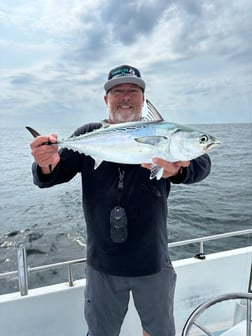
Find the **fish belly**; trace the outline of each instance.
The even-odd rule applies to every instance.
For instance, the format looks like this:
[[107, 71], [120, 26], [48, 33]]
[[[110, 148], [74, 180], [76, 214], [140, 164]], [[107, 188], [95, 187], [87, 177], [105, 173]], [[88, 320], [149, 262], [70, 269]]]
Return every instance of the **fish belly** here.
[[67, 148], [92, 157], [96, 160], [99, 160], [120, 163], [131, 164], [152, 163], [152, 158], [161, 154], [156, 151], [156, 147], [151, 145], [138, 143], [132, 137], [128, 136], [118, 136], [112, 136], [97, 138], [89, 142], [89, 139], [85, 139], [79, 142], [77, 141], [67, 142], [62, 144], [62, 147]]

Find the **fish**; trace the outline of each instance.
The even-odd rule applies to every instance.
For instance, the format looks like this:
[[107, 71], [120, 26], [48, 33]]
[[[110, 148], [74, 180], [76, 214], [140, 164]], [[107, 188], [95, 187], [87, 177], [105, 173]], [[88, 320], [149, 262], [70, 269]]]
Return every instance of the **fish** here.
[[[183, 161], [189, 161], [198, 157], [208, 152], [221, 143], [218, 138], [203, 131], [175, 123], [164, 120], [160, 113], [150, 101], [146, 98], [147, 112], [146, 116], [139, 121], [128, 122], [115, 124], [105, 124], [100, 128], [79, 136], [73, 136], [65, 139], [59, 140], [55, 143], [46, 142], [41, 145], [55, 145], [90, 156], [95, 160], [94, 169], [97, 169], [103, 161], [125, 164], [137, 164], [148, 163], [152, 165], [150, 179], [156, 178], [158, 180], [162, 177], [164, 169], [153, 163], [153, 158], [158, 157], [170, 162]], [[41, 134], [29, 126], [25, 127], [35, 138]]]

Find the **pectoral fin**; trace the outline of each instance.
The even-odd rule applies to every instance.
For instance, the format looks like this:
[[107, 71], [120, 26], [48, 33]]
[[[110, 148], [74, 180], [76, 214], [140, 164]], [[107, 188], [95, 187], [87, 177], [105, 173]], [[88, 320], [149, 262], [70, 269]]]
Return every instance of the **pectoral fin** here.
[[161, 141], [166, 140], [166, 137], [162, 136], [151, 136], [147, 137], [141, 137], [135, 138], [135, 142], [136, 141], [140, 143], [151, 145], [155, 146], [156, 145], [160, 143]]
[[103, 161], [104, 160], [96, 159], [94, 157], [95, 162], [94, 169], [96, 169], [100, 166]]
[[157, 180], [161, 179], [161, 178], [163, 175], [164, 168], [161, 167], [155, 164], [152, 164], [151, 174], [150, 175], [150, 179], [152, 179], [156, 178]]

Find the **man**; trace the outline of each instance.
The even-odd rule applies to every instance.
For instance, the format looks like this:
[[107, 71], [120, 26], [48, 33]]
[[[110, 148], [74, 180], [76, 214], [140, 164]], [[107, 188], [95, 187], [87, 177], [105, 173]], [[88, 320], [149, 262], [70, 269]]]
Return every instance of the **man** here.
[[[117, 164], [110, 162], [104, 162], [94, 171], [94, 158], [65, 149], [60, 150], [55, 146], [42, 145], [47, 141], [56, 142], [57, 137], [54, 133], [50, 135], [37, 137], [31, 144], [31, 148], [35, 161], [33, 167], [34, 183], [43, 188], [70, 181], [77, 173], [81, 173], [82, 181], [83, 207], [87, 230], [87, 284], [85, 294], [85, 314], [90, 336], [118, 336], [128, 307], [129, 293], [132, 292], [134, 303], [141, 320], [144, 335], [159, 336], [175, 336], [175, 329], [173, 311], [173, 305], [176, 276], [168, 254], [167, 221], [167, 198], [169, 194], [171, 183], [193, 183], [201, 181], [209, 174], [211, 163], [207, 154], [191, 161], [183, 161], [171, 163], [158, 158], [153, 158], [154, 162], [165, 169], [161, 180], [149, 179], [150, 164], [134, 165]], [[131, 121], [137, 121], [141, 119], [144, 100], [145, 84], [138, 69], [128, 65], [122, 65], [111, 70], [104, 86], [106, 93], [104, 99], [108, 109], [108, 123], [113, 124]], [[75, 131], [74, 135], [79, 135], [101, 127], [102, 123], [94, 123], [83, 126]], [[114, 225], [119, 217], [121, 225]], [[120, 211], [120, 216], [115, 217], [116, 211]]]

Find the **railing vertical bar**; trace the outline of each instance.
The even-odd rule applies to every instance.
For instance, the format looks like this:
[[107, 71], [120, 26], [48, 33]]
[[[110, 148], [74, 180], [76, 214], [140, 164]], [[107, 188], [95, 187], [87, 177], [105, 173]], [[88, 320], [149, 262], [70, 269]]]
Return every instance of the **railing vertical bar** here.
[[251, 307], [252, 301], [251, 299], [247, 299], [247, 322], [246, 331], [246, 335], [249, 336], [251, 335]]
[[68, 264], [68, 283], [69, 287], [73, 287], [73, 278], [72, 265], [70, 264]]
[[17, 250], [17, 258], [18, 274], [18, 278], [20, 295], [23, 296], [27, 295], [28, 293], [28, 276], [27, 265], [26, 250], [24, 246], [25, 245], [20, 244]]
[[200, 243], [200, 254], [203, 255], [204, 255], [204, 243], [202, 240]]

